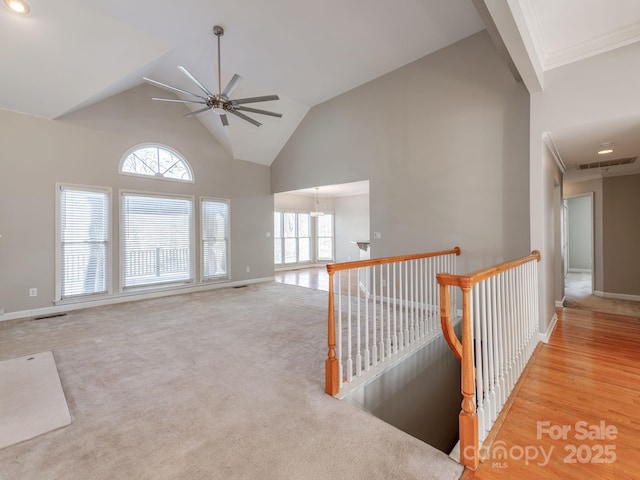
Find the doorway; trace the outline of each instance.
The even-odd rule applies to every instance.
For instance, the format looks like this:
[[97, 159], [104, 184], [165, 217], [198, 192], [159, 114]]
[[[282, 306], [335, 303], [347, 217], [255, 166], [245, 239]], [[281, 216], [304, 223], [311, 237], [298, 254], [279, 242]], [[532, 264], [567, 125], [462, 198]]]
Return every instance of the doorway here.
[[565, 236], [563, 245], [565, 264], [564, 268], [565, 278], [565, 297], [583, 297], [591, 295], [594, 289], [594, 256], [593, 193], [567, 198], [563, 201], [564, 227]]

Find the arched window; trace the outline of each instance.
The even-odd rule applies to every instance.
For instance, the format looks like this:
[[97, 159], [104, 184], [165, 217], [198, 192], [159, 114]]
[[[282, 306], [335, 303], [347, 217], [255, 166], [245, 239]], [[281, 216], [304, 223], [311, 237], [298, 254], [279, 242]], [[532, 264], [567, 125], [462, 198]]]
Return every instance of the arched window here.
[[165, 146], [154, 144], [148, 144], [135, 147], [126, 153], [120, 163], [119, 173], [130, 175], [153, 177], [161, 179], [190, 182], [194, 182], [192, 171], [186, 160], [179, 154], [173, 150]]

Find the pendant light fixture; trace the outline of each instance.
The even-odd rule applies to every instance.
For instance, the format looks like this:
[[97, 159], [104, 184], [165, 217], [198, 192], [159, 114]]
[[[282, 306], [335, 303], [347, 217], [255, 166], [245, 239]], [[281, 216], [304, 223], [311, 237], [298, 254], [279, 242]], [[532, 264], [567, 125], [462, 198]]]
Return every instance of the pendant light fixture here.
[[318, 195], [319, 187], [315, 187], [315, 211], [310, 212], [310, 216], [314, 217], [323, 216], [324, 212], [319, 209], [319, 202]]

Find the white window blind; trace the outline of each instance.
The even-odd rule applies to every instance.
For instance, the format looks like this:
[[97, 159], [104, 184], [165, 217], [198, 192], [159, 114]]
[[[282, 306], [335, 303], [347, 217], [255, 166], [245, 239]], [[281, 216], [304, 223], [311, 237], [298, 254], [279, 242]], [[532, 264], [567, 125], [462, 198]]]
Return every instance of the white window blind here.
[[94, 294], [107, 293], [108, 287], [110, 224], [110, 191], [80, 187], [69, 187], [62, 185], [59, 188], [59, 290], [60, 298], [66, 298]]
[[202, 274], [203, 280], [207, 280], [228, 278], [229, 225], [229, 202], [226, 200], [206, 199], [202, 199], [201, 204], [201, 226], [202, 248]]
[[168, 197], [146, 194], [122, 192], [121, 234], [122, 238], [122, 276], [124, 288], [172, 282], [189, 282], [193, 280], [192, 263], [193, 202], [191, 198], [179, 197]]

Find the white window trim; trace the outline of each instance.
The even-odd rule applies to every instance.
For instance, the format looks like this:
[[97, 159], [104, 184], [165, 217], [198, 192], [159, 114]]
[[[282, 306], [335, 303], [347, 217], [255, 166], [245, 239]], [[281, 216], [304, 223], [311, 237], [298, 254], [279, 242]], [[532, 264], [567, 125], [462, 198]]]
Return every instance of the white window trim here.
[[[158, 290], [165, 289], [172, 285], [181, 285], [194, 284], [196, 276], [196, 255], [195, 245], [197, 233], [195, 229], [196, 205], [196, 197], [193, 195], [188, 195], [174, 194], [162, 192], [155, 192], [127, 189], [118, 189], [118, 195], [119, 213], [118, 222], [120, 235], [119, 236], [118, 252], [119, 276], [118, 293], [142, 291], [147, 290]], [[124, 194], [131, 194], [167, 198], [190, 199], [192, 202], [192, 215], [190, 228], [191, 234], [190, 246], [192, 254], [191, 261], [192, 281], [177, 281], [173, 283], [162, 283], [151, 285], [143, 285], [124, 288], [124, 258], [123, 254], [124, 234], [122, 226], [124, 217], [123, 214], [123, 204], [122, 199]]]
[[[160, 143], [154, 142], [148, 142], [142, 144], [136, 145], [125, 152], [120, 161], [118, 167], [118, 173], [121, 175], [131, 176], [139, 178], [153, 179], [163, 181], [170, 181], [195, 184], [195, 178], [193, 169], [184, 156], [175, 149]], [[147, 175], [123, 171], [123, 165], [128, 156], [137, 150], [146, 147], [158, 147], [169, 151], [180, 159], [184, 163], [190, 174], [192, 180], [188, 180], [166, 177], [162, 177], [150, 175]]]
[[113, 288], [113, 242], [113, 189], [109, 187], [92, 186], [86, 185], [55, 182], [55, 234], [54, 273], [55, 286], [54, 293], [54, 304], [76, 301], [81, 297], [78, 296], [72, 298], [62, 299], [61, 279], [61, 266], [62, 258], [61, 245], [62, 241], [61, 236], [61, 190], [68, 189], [106, 193], [108, 196], [109, 213], [107, 260], [106, 273], [106, 280], [107, 292], [94, 294], [84, 295], [82, 297], [84, 299], [89, 297], [94, 298], [104, 297], [112, 294]]
[[[198, 234], [200, 265], [200, 275], [199, 277], [200, 283], [226, 282], [231, 280], [231, 228], [231, 203], [230, 199], [201, 196], [199, 201], [198, 218], [199, 225]], [[204, 258], [202, 228], [202, 204], [204, 201], [223, 202], [227, 204], [228, 210], [228, 225], [227, 248], [227, 273], [225, 277], [211, 278], [204, 278]]]
[[[274, 269], [284, 270], [289, 269], [303, 268], [313, 266], [316, 262], [315, 244], [317, 244], [314, 231], [316, 223], [306, 210], [282, 209], [274, 208], [274, 213], [281, 212], [281, 225], [282, 237], [275, 237], [275, 231], [274, 234], [273, 241], [281, 241], [282, 249], [282, 263], [276, 263], [273, 261], [274, 253], [274, 249], [272, 249], [272, 258]], [[285, 263], [285, 253], [284, 240], [287, 238], [296, 238], [296, 248], [297, 260], [299, 257], [298, 240], [301, 238], [309, 238], [310, 246], [310, 258], [308, 261], [296, 261], [295, 263]], [[291, 213], [296, 214], [296, 237], [284, 237], [284, 213]], [[297, 234], [298, 226], [297, 215], [309, 215], [309, 237], [299, 237]]]
[[328, 237], [320, 237], [318, 234], [318, 227], [319, 217], [315, 217], [314, 227], [315, 231], [314, 234], [315, 246], [314, 244], [315, 252], [315, 259], [317, 263], [330, 263], [335, 262], [335, 214], [331, 212], [325, 212], [325, 215], [331, 215], [332, 219], [332, 237], [331, 235], [332, 243], [332, 259], [320, 259], [318, 253], [318, 242], [320, 238], [330, 238]]

